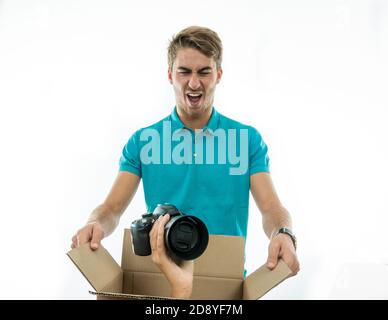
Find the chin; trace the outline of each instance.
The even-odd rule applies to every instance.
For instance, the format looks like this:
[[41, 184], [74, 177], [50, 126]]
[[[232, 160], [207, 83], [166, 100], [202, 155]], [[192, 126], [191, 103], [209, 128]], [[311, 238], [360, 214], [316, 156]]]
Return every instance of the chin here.
[[206, 113], [206, 109], [205, 109], [202, 107], [188, 107], [187, 111], [190, 116], [193, 116], [198, 117], [205, 113]]
[[186, 107], [186, 111], [187, 110], [190, 112], [198, 113], [202, 113], [208, 111], [210, 107], [204, 106], [205, 105], [195, 106], [187, 105]]
[[200, 112], [206, 110], [204, 109], [207, 109], [202, 106], [187, 106], [187, 110], [194, 112]]

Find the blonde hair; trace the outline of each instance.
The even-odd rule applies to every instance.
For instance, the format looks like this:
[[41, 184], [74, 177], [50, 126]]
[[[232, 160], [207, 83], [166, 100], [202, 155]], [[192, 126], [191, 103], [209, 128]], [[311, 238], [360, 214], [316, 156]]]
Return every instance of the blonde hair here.
[[178, 50], [182, 48], [191, 48], [195, 49], [199, 51], [206, 56], [215, 60], [217, 68], [218, 70], [221, 66], [222, 58], [222, 43], [217, 33], [210, 29], [205, 27], [194, 26], [190, 26], [182, 30], [176, 35], [174, 35], [169, 44], [168, 49], [168, 64], [170, 71], [172, 68], [177, 55]]

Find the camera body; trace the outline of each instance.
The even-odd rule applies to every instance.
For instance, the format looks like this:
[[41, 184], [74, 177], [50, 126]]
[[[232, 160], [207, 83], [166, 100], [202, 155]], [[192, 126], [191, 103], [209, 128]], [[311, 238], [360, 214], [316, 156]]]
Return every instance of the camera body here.
[[141, 256], [146, 256], [151, 254], [151, 247], [149, 234], [156, 220], [161, 216], [169, 213], [170, 219], [165, 226], [164, 235], [165, 244], [170, 254], [180, 259], [187, 260], [192, 260], [200, 256], [205, 250], [207, 246], [209, 237], [206, 225], [198, 218], [194, 216], [185, 214], [179, 211], [174, 205], [168, 204], [158, 204], [154, 211], [150, 213], [143, 214], [141, 219], [134, 220], [131, 225], [131, 231], [134, 254]]

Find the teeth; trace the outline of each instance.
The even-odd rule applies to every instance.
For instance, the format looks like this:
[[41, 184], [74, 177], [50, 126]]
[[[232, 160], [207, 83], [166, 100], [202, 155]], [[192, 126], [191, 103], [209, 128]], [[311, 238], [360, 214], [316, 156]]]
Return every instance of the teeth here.
[[192, 97], [197, 97], [202, 95], [199, 93], [193, 94], [195, 93], [188, 93], [188, 95]]

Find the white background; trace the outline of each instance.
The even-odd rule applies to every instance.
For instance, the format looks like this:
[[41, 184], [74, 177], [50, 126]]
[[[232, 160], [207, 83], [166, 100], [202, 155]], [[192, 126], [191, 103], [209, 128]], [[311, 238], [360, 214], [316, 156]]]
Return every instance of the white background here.
[[[167, 80], [166, 46], [173, 34], [190, 25], [208, 26], [218, 32], [224, 43], [223, 78], [217, 89], [215, 105], [222, 114], [258, 128], [269, 146], [272, 176], [281, 199], [292, 215], [299, 242], [298, 252], [302, 268], [298, 276], [286, 281], [266, 295], [267, 299], [387, 298], [388, 265], [387, 216], [388, 153], [387, 149], [388, 89], [388, 1], [380, 0], [209, 1], [96, 1], [0, 0], [0, 137], [1, 141], [0, 174], [0, 253], [0, 299], [93, 299], [87, 292], [91, 287], [64, 253], [69, 250], [71, 237], [86, 221], [91, 211], [104, 200], [118, 171], [118, 162], [122, 148], [131, 134], [138, 128], [155, 122], [170, 113], [174, 104], [173, 90]], [[262, 230], [260, 214], [251, 198], [246, 267], [249, 273], [265, 262], [268, 242]], [[141, 186], [115, 233], [103, 242], [116, 260], [121, 261], [122, 229], [146, 210]]]

